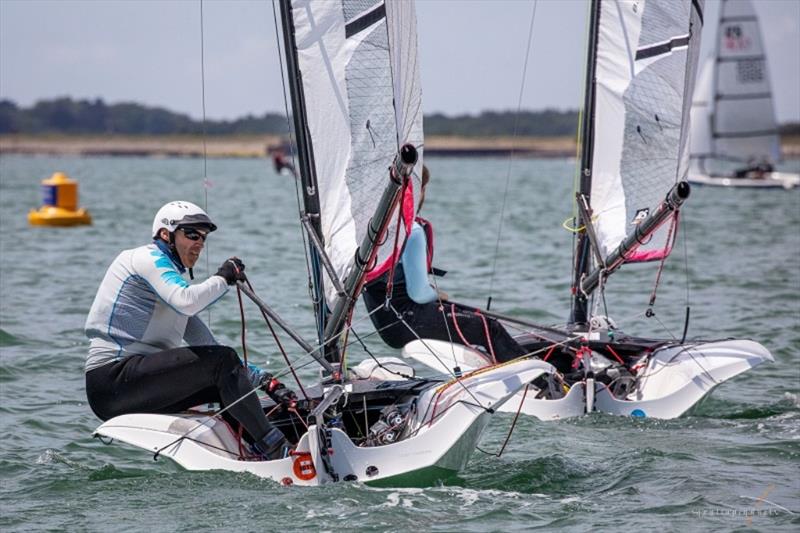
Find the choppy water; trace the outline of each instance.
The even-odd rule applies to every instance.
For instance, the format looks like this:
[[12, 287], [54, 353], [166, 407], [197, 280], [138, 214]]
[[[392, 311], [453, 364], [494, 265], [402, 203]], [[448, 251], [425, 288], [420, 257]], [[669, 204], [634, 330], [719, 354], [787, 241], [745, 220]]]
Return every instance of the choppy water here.
[[[105, 446], [90, 437], [98, 423], [85, 402], [83, 368], [86, 344], [81, 327], [109, 261], [122, 249], [146, 243], [154, 210], [167, 201], [181, 198], [204, 204], [202, 160], [16, 157], [0, 157], [0, 404], [3, 432], [0, 442], [0, 529], [5, 530], [192, 530], [203, 528], [230, 530], [383, 530], [500, 531], [560, 528], [569, 530], [720, 529], [796, 530], [800, 524], [800, 218], [800, 192], [695, 189], [684, 211], [683, 237], [666, 266], [654, 319], [643, 318], [655, 271], [629, 267], [610, 280], [608, 310], [627, 333], [680, 336], [687, 297], [692, 309], [689, 337], [751, 337], [764, 343], [777, 359], [719, 387], [692, 415], [673, 421], [626, 419], [601, 415], [550, 423], [521, 419], [502, 458], [476, 453], [465, 471], [439, 486], [415, 489], [378, 489], [352, 484], [315, 488], [286, 488], [245, 474], [187, 472], [165, 459], [155, 463], [147, 453], [121, 445]], [[209, 160], [209, 209], [221, 226], [208, 243], [211, 271], [229, 254], [243, 257], [256, 290], [308, 338], [314, 337], [293, 184], [260, 161]], [[546, 323], [563, 321], [567, 313], [571, 238], [560, 223], [569, 216], [573, 164], [569, 161], [519, 160], [514, 162], [493, 293], [494, 308]], [[424, 212], [437, 226], [437, 265], [450, 271], [440, 284], [454, 299], [481, 305], [487, 297], [508, 161], [501, 159], [470, 160], [428, 159], [434, 175]], [[38, 181], [61, 169], [80, 181], [82, 202], [96, 219], [92, 227], [61, 229], [28, 227], [25, 212], [39, 203]], [[238, 347], [240, 323], [234, 295], [215, 305], [210, 320], [221, 340]], [[280, 364], [270, 338], [251, 307], [248, 343], [257, 360], [276, 370]], [[480, 446], [496, 452], [507, 434], [512, 416], [496, 415]], [[372, 337], [369, 344], [375, 352], [392, 353]], [[373, 329], [362, 322], [355, 329], [364, 336]], [[301, 374], [310, 381], [316, 371], [308, 367]]]

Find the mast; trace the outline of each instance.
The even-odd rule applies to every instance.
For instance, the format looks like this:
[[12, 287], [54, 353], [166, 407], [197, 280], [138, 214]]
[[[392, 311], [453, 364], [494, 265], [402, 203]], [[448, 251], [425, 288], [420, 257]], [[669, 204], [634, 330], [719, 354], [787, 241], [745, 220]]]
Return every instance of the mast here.
[[[401, 193], [410, 177], [414, 167], [418, 160], [418, 152], [412, 144], [406, 144], [400, 148], [389, 172], [388, 184], [384, 190], [374, 215], [370, 221], [368, 231], [356, 252], [354, 265], [344, 283], [346, 292], [338, 298], [325, 331], [326, 340], [339, 336], [346, 324], [346, 319], [359, 296], [369, 265], [374, 262], [376, 252], [383, 238], [395, 208], [402, 209], [398, 204], [401, 199]], [[331, 342], [332, 346], [338, 344]]]
[[[316, 234], [318, 241], [324, 245], [324, 238], [321, 230], [320, 217], [320, 205], [312, 145], [307, 126], [305, 99], [302, 82], [302, 74], [299, 69], [292, 14], [291, 0], [280, 0], [280, 7], [284, 41], [284, 47], [293, 113], [293, 120], [297, 149], [305, 215], [311, 228]], [[324, 341], [325, 318], [328, 312], [324, 297], [323, 281], [319, 253], [313, 244], [309, 242], [309, 253], [312, 270], [312, 280], [314, 296], [313, 303], [317, 326], [318, 342], [322, 345]]]
[[[601, 0], [592, 0], [590, 17], [589, 38], [589, 45], [587, 51], [587, 65], [584, 110], [584, 118], [581, 131], [582, 144], [581, 163], [581, 171], [579, 189], [576, 195], [576, 203], [582, 196], [588, 201], [591, 191], [592, 165], [594, 142], [594, 116], [596, 79], [595, 74], [598, 41]], [[589, 237], [585, 230], [578, 233], [573, 269], [572, 298], [569, 325], [580, 325], [588, 323], [587, 310], [587, 298], [581, 291], [581, 280], [590, 270], [590, 264], [591, 254]], [[585, 227], [591, 223], [591, 212], [588, 212], [589, 220], [585, 220], [581, 214], [578, 215], [577, 227]]]

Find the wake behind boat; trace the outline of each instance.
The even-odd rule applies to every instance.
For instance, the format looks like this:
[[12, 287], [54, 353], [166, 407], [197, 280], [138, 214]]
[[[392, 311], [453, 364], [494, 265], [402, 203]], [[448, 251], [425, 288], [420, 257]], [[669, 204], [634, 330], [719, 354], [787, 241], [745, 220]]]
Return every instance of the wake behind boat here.
[[[585, 98], [581, 136], [582, 152], [575, 199], [577, 216], [572, 227], [575, 237], [571, 310], [568, 324], [548, 327], [482, 310], [483, 314], [512, 323], [527, 332], [516, 338], [532, 355], [551, 365], [548, 373], [533, 381], [521, 397], [522, 412], [547, 420], [577, 416], [595, 411], [643, 417], [672, 418], [682, 415], [720, 383], [773, 358], [767, 349], [751, 340], [686, 340], [690, 317], [688, 307], [682, 339], [643, 339], [624, 333], [605, 313], [605, 289], [610, 276], [622, 266], [646, 262], [657, 265], [653, 290], [646, 314], [653, 317], [655, 300], [663, 268], [677, 238], [680, 210], [692, 191], [687, 181], [689, 110], [698, 56], [703, 4], [697, 1], [651, 0], [645, 3], [593, 0], [591, 14]], [[450, 343], [420, 339], [405, 346], [403, 354], [439, 371], [491, 367], [493, 360], [483, 351]]]
[[[289, 457], [263, 461], [225, 420], [224, 410], [170, 414], [127, 414], [110, 419], [96, 430], [96, 436], [122, 441], [195, 470], [218, 469], [253, 473], [285, 484], [314, 485], [342, 481], [425, 484], [464, 467], [490, 417], [500, 405], [548, 369], [545, 363], [528, 359], [441, 380], [418, 379], [404, 362], [377, 359], [347, 368], [349, 322], [369, 268], [393, 260], [398, 250], [381, 248], [388, 235], [403, 234], [404, 228], [394, 220], [401, 199], [412, 193], [422, 158], [423, 132], [414, 7], [410, 1], [350, 0], [316, 2], [281, 0], [280, 7], [299, 164], [298, 194], [304, 203], [298, 215], [304, 231], [317, 337], [316, 345], [306, 342], [241, 280], [237, 288], [255, 302], [266, 318], [279, 326], [302, 348], [302, 358], [314, 358], [322, 368], [324, 380], [315, 387], [300, 388], [305, 397], [296, 407], [263, 403], [263, 408], [294, 448]], [[285, 354], [291, 372], [294, 365]]]
[[706, 186], [791, 189], [800, 185], [800, 174], [777, 171], [773, 166], [781, 160], [780, 138], [776, 124], [773, 97], [768, 72], [766, 52], [762, 40], [757, 15], [750, 0], [722, 0], [717, 28], [715, 53], [705, 63], [698, 82], [691, 113], [691, 167], [688, 178], [689, 183]]

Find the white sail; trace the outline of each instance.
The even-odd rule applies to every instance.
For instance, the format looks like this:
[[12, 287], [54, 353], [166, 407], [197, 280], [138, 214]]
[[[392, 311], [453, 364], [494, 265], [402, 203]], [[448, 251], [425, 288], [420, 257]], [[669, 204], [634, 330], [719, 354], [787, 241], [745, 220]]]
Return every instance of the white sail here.
[[[678, 2], [663, 0], [602, 0], [600, 12], [595, 80], [596, 85], [593, 138], [591, 202], [601, 252], [606, 257], [636, 228], [636, 224], [664, 201], [666, 194], [674, 184], [685, 179], [688, 171], [688, 130], [690, 99], [693, 91], [701, 24], [702, 1]], [[627, 261], [656, 258], [660, 252], [666, 253], [666, 229], [662, 228]]]
[[774, 108], [765, 55], [757, 17], [750, 0], [722, 0], [716, 46], [716, 71], [714, 77], [714, 94], [711, 135], [712, 152], [717, 158], [742, 161], [765, 160], [775, 162], [780, 159], [780, 148], [775, 119]]
[[[322, 234], [326, 251], [340, 280], [344, 280], [353, 265], [355, 252], [366, 234], [369, 221], [388, 182], [388, 170], [401, 144], [412, 143], [421, 154], [423, 142], [421, 94], [417, 57], [416, 22], [413, 2], [382, 0], [332, 0], [317, 2], [292, 0], [292, 14], [309, 131], [318, 186]], [[325, 283], [326, 297], [330, 305], [337, 299], [332, 283]], [[394, 224], [389, 230], [389, 240], [394, 241]], [[401, 225], [400, 242], [405, 238], [405, 227]], [[391, 252], [383, 251], [379, 262]]]
[[713, 157], [712, 126], [714, 95], [713, 80], [715, 65], [715, 58], [708, 58], [704, 63], [697, 81], [691, 112], [690, 157], [695, 161], [702, 159]]

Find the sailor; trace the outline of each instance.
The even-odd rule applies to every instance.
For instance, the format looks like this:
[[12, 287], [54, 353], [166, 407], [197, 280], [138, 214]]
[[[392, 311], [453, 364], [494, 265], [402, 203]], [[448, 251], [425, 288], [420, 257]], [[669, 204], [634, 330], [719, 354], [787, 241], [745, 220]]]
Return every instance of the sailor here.
[[[394, 269], [392, 287], [387, 291], [391, 268], [366, 284], [363, 297], [374, 326], [385, 343], [394, 348], [401, 348], [406, 344], [418, 338], [436, 339], [481, 348], [487, 355], [494, 356], [494, 362], [503, 362], [525, 355], [526, 351], [498, 321], [455, 302], [450, 302], [447, 294], [434, 288], [429, 282], [428, 275], [438, 273], [432, 266], [433, 250], [433, 232], [431, 224], [418, 215], [415, 220], [399, 260]], [[417, 212], [421, 210], [430, 176], [427, 167], [423, 166], [420, 196]], [[384, 304], [389, 296], [389, 308]]]
[[245, 367], [232, 348], [218, 344], [198, 315], [226, 293], [230, 285], [244, 279], [244, 264], [236, 256], [226, 260], [215, 274], [203, 282], [191, 285], [181, 276], [188, 270], [193, 280], [192, 267], [197, 263], [206, 239], [217, 227], [204, 210], [189, 202], [175, 201], [163, 206], [156, 214], [152, 228], [153, 243], [121, 252], [109, 267], [98, 290], [86, 322], [85, 331], [91, 342], [85, 368], [87, 398], [94, 413], [102, 420], [129, 413], [176, 413], [204, 403], [220, 403], [249, 435], [254, 451], [265, 459], [284, 457], [290, 446], [283, 433], [268, 422], [255, 390], [262, 385], [276, 402], [291, 406], [297, 396], [255, 365]]

